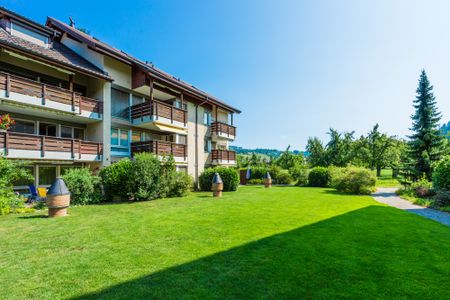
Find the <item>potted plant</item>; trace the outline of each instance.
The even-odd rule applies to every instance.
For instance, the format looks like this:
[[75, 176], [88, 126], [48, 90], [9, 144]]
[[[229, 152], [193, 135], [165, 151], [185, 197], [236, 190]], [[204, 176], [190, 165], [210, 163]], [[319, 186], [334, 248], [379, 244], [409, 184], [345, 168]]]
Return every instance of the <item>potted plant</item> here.
[[3, 114], [5, 115], [0, 115], [0, 132], [6, 132], [10, 127], [10, 126], [15, 124], [15, 121], [11, 118], [9, 114]]

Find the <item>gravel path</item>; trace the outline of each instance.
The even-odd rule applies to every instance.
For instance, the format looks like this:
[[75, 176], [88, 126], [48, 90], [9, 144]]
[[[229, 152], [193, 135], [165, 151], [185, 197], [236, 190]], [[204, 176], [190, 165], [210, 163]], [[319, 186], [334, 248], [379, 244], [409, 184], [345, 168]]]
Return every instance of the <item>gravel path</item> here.
[[410, 202], [399, 197], [395, 194], [396, 188], [379, 188], [376, 192], [371, 195], [376, 201], [404, 210], [414, 213], [419, 215], [436, 221], [446, 225], [450, 227], [450, 214], [432, 209], [416, 205]]

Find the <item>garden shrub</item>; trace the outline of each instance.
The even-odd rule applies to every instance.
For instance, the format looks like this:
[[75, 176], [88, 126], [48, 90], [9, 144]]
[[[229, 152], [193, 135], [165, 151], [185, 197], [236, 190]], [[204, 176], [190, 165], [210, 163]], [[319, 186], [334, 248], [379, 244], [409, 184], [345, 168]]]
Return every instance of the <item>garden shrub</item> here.
[[316, 187], [327, 187], [329, 183], [330, 179], [330, 175], [328, 169], [324, 167], [315, 167], [309, 172], [308, 177], [308, 182], [309, 186]]
[[429, 197], [434, 195], [434, 193], [432, 189], [432, 183], [427, 180], [426, 177], [422, 177], [421, 179], [411, 184], [411, 188], [414, 193], [416, 197], [424, 198]]
[[104, 189], [105, 195], [108, 200], [112, 200], [114, 196], [118, 196], [123, 200], [129, 199], [132, 193], [133, 185], [131, 179], [132, 160], [125, 158], [106, 167], [101, 170], [99, 175]]
[[203, 173], [200, 175], [199, 180], [200, 189], [203, 191], [211, 191], [213, 177], [216, 172], [221, 176], [224, 186], [224, 191], [236, 191], [239, 184], [239, 177], [237, 172], [235, 169], [223, 167], [216, 167], [214, 168], [205, 169]]
[[436, 206], [440, 207], [449, 206], [450, 206], [450, 191], [448, 190], [437, 190], [435, 195], [434, 198]]
[[99, 177], [92, 175], [91, 171], [87, 168], [70, 168], [62, 177], [68, 188], [71, 194], [71, 204], [79, 205], [99, 203], [102, 199], [101, 191], [99, 185]]
[[264, 184], [264, 180], [262, 179], [251, 179], [247, 181], [247, 184], [252, 185], [260, 185]]
[[339, 191], [344, 192], [355, 194], [370, 194], [374, 190], [376, 182], [376, 178], [374, 174], [369, 169], [357, 167], [347, 167], [345, 168], [330, 168], [329, 173], [331, 177], [331, 186]]
[[27, 169], [23, 168], [25, 166], [23, 163], [12, 161], [2, 157], [0, 157], [0, 215], [12, 213], [19, 213], [24, 212], [33, 211], [33, 209], [25, 208], [25, 199], [13, 192], [13, 188], [14, 182], [21, 180], [26, 182], [29, 181], [30, 183], [33, 181], [33, 177]]
[[168, 195], [170, 197], [181, 197], [185, 196], [192, 190], [193, 186], [193, 180], [191, 176], [183, 172], [176, 172], [170, 191]]
[[292, 179], [288, 171], [287, 170], [283, 170], [277, 174], [276, 179], [274, 179], [274, 183], [279, 184], [290, 184], [292, 180]]
[[441, 190], [450, 191], [450, 156], [446, 156], [446, 157], [439, 161], [435, 167], [432, 178], [433, 178], [433, 186], [435, 190]]
[[135, 155], [131, 167], [130, 176], [133, 188], [131, 192], [132, 199], [137, 200], [150, 200], [166, 196], [170, 189], [170, 186], [164, 186], [164, 184], [168, 184], [169, 181], [172, 181], [172, 178], [168, 179], [163, 179], [164, 176], [162, 176], [165, 171], [170, 172], [170, 167], [163, 171], [162, 165], [157, 156], [151, 153], [145, 152]]
[[291, 168], [289, 171], [291, 175], [293, 181], [295, 181], [297, 186], [306, 186], [308, 183], [308, 170], [306, 166], [299, 166], [301, 165]]

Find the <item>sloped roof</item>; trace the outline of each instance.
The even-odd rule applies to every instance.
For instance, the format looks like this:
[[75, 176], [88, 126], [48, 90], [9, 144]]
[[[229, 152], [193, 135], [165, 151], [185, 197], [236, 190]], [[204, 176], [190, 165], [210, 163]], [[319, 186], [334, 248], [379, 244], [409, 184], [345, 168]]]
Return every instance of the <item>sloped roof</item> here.
[[221, 100], [172, 75], [157, 68], [153, 65], [142, 61], [123, 51], [113, 47], [108, 44], [101, 41], [63, 22], [49, 16], [47, 19], [46, 25], [60, 30], [68, 34], [72, 37], [80, 41], [85, 43], [94, 50], [98, 51], [131, 65], [137, 65], [138, 67], [156, 77], [159, 77], [173, 85], [197, 95], [197, 97], [208, 98], [208, 100], [229, 110], [240, 113], [241, 111], [227, 104]]
[[[59, 42], [55, 41], [52, 42], [52, 47], [47, 48], [28, 41], [22, 38], [12, 35], [0, 26], [0, 47], [2, 46], [19, 50], [22, 52], [40, 57], [50, 62], [56, 63], [61, 66], [66, 66], [84, 73], [87, 73], [94, 76], [103, 78], [109, 80], [113, 80], [110, 76], [70, 49]], [[0, 13], [8, 14], [10, 16], [22, 22], [27, 22], [27, 24], [32, 24], [37, 27], [41, 26], [48, 31], [52, 31], [52, 29], [45, 27], [1, 7], [0, 8]]]

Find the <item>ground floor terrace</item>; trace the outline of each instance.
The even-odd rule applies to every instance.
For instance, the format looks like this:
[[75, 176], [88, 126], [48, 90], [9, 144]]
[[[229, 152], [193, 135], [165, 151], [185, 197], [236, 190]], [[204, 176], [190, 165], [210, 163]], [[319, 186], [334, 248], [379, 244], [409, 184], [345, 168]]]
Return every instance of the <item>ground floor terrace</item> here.
[[448, 279], [450, 275], [450, 227], [377, 202], [371, 196], [356, 196], [340, 194], [330, 189], [289, 187], [275, 187], [268, 189], [258, 186], [246, 186], [233, 193], [225, 193], [221, 199], [212, 198], [211, 193], [194, 193], [187, 197], [132, 203], [95, 205], [70, 208], [68, 217], [56, 219], [45, 218], [45, 211], [29, 215], [9, 215], [0, 218], [0, 238], [1, 242], [0, 270], [1, 294], [3, 299], [45, 298], [50, 299], [181, 299], [226, 299], [296, 299], [313, 298], [326, 299], [347, 298], [360, 299], [373, 298], [448, 299]]

